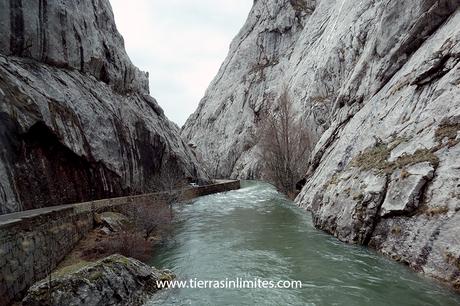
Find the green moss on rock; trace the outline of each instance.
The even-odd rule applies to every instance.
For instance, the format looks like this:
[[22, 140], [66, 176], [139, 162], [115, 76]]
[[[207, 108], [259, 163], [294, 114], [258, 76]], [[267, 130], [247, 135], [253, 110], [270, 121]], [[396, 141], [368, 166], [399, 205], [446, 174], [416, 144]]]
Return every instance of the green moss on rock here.
[[93, 263], [85, 262], [80, 262], [62, 269], [52, 274], [50, 283], [48, 278], [37, 283], [31, 287], [23, 301], [24, 305], [39, 306], [48, 305], [52, 306], [59, 305], [142, 305], [152, 294], [161, 289], [157, 285], [158, 280], [172, 280], [175, 276], [171, 271], [160, 271], [137, 260], [118, 255], [113, 255]]
[[74, 273], [83, 268], [86, 268], [92, 263], [82, 260], [69, 266], [64, 267], [52, 273], [52, 277], [61, 277]]

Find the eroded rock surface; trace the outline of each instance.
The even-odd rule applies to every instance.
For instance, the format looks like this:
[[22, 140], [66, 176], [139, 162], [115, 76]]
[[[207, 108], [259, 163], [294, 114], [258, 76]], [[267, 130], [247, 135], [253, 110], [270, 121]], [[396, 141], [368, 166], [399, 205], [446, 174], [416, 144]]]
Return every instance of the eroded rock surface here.
[[255, 178], [264, 177], [257, 135], [266, 113], [276, 111], [276, 99], [287, 85], [300, 118], [317, 142], [311, 158], [305, 186], [296, 201], [302, 207], [311, 210], [316, 226], [336, 236], [343, 241], [368, 245], [421, 271], [460, 287], [460, 230], [459, 226], [460, 196], [460, 26], [460, 0], [427, 0], [363, 1], [341, 0], [293, 1], [257, 0], [245, 25], [233, 42], [228, 56], [195, 113], [190, 117], [182, 131], [183, 137], [207, 162], [212, 176]]
[[45, 279], [33, 285], [22, 302], [23, 305], [34, 306], [86, 305], [90, 306], [101, 305], [142, 305], [153, 294], [159, 290], [164, 289], [158, 286], [157, 282], [172, 280], [175, 276], [169, 271], [160, 271], [137, 260], [119, 255], [113, 255], [93, 263], [89, 263], [79, 266], [63, 268], [52, 274], [50, 284], [49, 279]]
[[[459, 217], [460, 205], [460, 134], [460, 11], [458, 7], [411, 55], [401, 62], [401, 66], [376, 93], [359, 104], [344, 105], [335, 111], [330, 129], [323, 134], [314, 151], [305, 187], [295, 202], [312, 212], [316, 226], [333, 234], [343, 241], [368, 245], [393, 258], [407, 264], [416, 270], [450, 283], [460, 289], [460, 239]], [[377, 206], [364, 218], [356, 218], [356, 211], [361, 211], [366, 194], [369, 173], [379, 178], [379, 195], [371, 207]], [[358, 198], [344, 200], [343, 184], [350, 184], [349, 194], [363, 194]], [[350, 172], [354, 175], [341, 182], [345, 174]], [[365, 237], [357, 236], [355, 232], [366, 233]], [[349, 227], [360, 229], [350, 233]], [[331, 185], [336, 179], [340, 184]], [[370, 212], [367, 205], [365, 212]]]
[[[276, 112], [276, 101], [286, 85], [289, 90], [299, 117], [315, 141], [331, 126], [330, 133], [334, 132], [336, 125], [342, 124], [386, 85], [409, 59], [455, 12], [459, 4], [459, 0], [392, 1], [388, 3], [374, 0], [359, 1], [343, 0], [328, 1], [320, 0], [256, 0], [243, 28], [232, 42], [229, 53], [219, 72], [210, 85], [196, 112], [189, 118], [182, 130], [182, 135], [190, 146], [195, 147], [212, 176], [221, 177], [261, 178], [264, 174], [257, 134], [268, 112]], [[446, 73], [459, 61], [452, 55], [449, 43], [443, 51], [423, 59], [424, 63], [419, 74], [412, 81], [421, 84]], [[405, 80], [401, 80], [400, 87], [404, 87]], [[337, 109], [342, 109], [339, 115], [335, 115]]]
[[165, 117], [161, 108], [148, 92], [148, 76], [133, 65], [125, 52], [123, 39], [116, 29], [111, 8], [108, 0], [62, 1], [55, 0], [41, 1], [16, 1], [0, 0], [0, 141], [2, 149], [0, 156], [0, 214], [39, 207], [70, 203], [143, 192], [161, 188], [162, 179], [167, 174], [168, 180], [187, 177], [204, 179], [194, 156], [181, 140], [178, 128]]
[[107, 230], [111, 232], [118, 232], [122, 230], [126, 227], [130, 225], [130, 221], [127, 216], [124, 215], [120, 213], [112, 212], [108, 211], [110, 212], [105, 212], [98, 214], [96, 213], [94, 216], [95, 224], [99, 226], [103, 226], [101, 230], [104, 232], [107, 232]]
[[433, 166], [428, 162], [423, 162], [409, 167], [394, 171], [391, 175], [385, 198], [381, 207], [380, 216], [384, 217], [392, 215], [405, 214], [409, 214], [414, 211], [419, 207], [420, 201], [423, 194], [423, 189], [429, 181], [433, 178], [434, 170]]

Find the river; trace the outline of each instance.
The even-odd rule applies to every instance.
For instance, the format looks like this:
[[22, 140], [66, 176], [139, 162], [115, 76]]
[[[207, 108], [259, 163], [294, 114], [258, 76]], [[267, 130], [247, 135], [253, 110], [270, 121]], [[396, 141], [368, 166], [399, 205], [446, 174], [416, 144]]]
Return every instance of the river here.
[[460, 305], [460, 295], [429, 279], [415, 273], [404, 266], [363, 247], [344, 244], [313, 227], [310, 215], [297, 207], [267, 184], [256, 182], [245, 182], [240, 190], [199, 198], [191, 204], [177, 205], [176, 210], [176, 221], [171, 240], [165, 245], [157, 249], [151, 262], [153, 266], [172, 269], [180, 280], [234, 280], [238, 278], [249, 280], [257, 278], [269, 281], [300, 280], [303, 288], [285, 289], [166, 289], [155, 296], [147, 305], [348, 305], [352, 306], [367, 305], [418, 305]]

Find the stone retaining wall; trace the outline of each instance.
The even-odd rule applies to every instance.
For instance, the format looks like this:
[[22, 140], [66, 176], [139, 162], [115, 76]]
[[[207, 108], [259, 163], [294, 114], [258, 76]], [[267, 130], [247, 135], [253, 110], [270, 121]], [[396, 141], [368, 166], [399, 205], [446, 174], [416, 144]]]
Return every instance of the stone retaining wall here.
[[[0, 216], [0, 306], [8, 305], [13, 301], [21, 298], [25, 292], [33, 283], [46, 277], [73, 248], [79, 240], [85, 236], [94, 226], [93, 216], [95, 212], [124, 210], [129, 205], [149, 203], [153, 204], [168, 197], [168, 193], [154, 193], [148, 194], [100, 200], [91, 202], [65, 205], [45, 208], [21, 212]], [[240, 181], [220, 181], [215, 184], [186, 189], [181, 192], [180, 200], [188, 200], [205, 195], [239, 189]]]

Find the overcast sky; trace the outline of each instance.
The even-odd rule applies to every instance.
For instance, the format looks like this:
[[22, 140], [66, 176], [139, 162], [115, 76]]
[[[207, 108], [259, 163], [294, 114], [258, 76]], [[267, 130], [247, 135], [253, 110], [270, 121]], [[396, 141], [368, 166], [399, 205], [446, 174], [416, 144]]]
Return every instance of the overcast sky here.
[[243, 25], [254, 0], [130, 0], [110, 0], [112, 5], [118, 29], [124, 37], [127, 51], [134, 64], [150, 74], [150, 94], [155, 97], [164, 110], [169, 119], [182, 126], [190, 114], [194, 112], [208, 85], [217, 73], [220, 66], [227, 55], [230, 43]]

